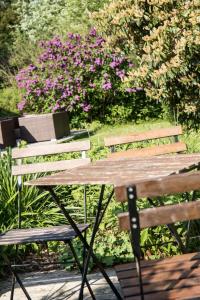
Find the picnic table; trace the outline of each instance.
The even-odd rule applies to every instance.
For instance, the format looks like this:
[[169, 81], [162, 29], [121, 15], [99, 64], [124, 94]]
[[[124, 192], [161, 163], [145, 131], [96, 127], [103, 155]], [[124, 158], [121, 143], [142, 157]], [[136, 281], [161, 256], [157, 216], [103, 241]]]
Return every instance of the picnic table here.
[[[114, 193], [114, 188], [108, 197], [106, 202], [103, 203], [105, 187], [107, 185], [114, 185], [118, 200], [123, 197], [124, 190], [123, 190], [122, 186], [129, 186], [129, 183], [134, 184], [138, 190], [138, 197], [152, 197], [155, 192], [148, 187], [153, 179], [159, 180], [163, 177], [175, 178], [172, 175], [191, 171], [199, 168], [200, 162], [200, 154], [181, 154], [177, 155], [171, 155], [137, 158], [120, 159], [113, 161], [108, 159], [102, 160], [69, 170], [52, 175], [39, 178], [26, 183], [27, 185], [40, 187], [50, 192], [53, 200], [59, 207], [66, 218], [78, 235], [87, 251], [87, 255], [84, 266], [82, 285], [80, 290], [79, 299], [83, 299], [83, 290], [87, 274], [90, 257], [92, 257], [94, 260], [118, 299], [122, 299], [122, 298], [108, 277], [105, 271], [96, 258], [92, 248], [94, 243], [95, 237], [107, 207]], [[54, 187], [63, 185], [61, 186], [76, 185], [101, 185], [95, 221], [93, 227], [90, 243], [88, 243], [84, 237], [79, 231], [73, 219], [54, 191]], [[174, 188], [173, 192], [184, 192], [185, 187], [177, 185], [176, 182], [172, 182]], [[195, 185], [190, 188], [195, 190]], [[148, 188], [145, 190], [145, 183]], [[165, 188], [163, 185], [163, 192]], [[143, 189], [140, 189], [141, 185]]]

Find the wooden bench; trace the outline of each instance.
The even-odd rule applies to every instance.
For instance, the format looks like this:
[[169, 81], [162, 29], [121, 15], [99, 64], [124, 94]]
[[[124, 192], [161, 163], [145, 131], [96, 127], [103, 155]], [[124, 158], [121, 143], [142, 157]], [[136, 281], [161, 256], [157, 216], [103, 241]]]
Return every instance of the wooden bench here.
[[[116, 136], [104, 138], [104, 142], [105, 146], [111, 147], [111, 152], [108, 156], [109, 159], [127, 158], [136, 157], [146, 157], [156, 155], [160, 155], [172, 153], [177, 153], [182, 152], [187, 150], [185, 143], [179, 141], [179, 135], [182, 135], [182, 130], [181, 126], [177, 126], [169, 128], [156, 129], [136, 134], [131, 134], [119, 136]], [[115, 152], [116, 145], [128, 144], [132, 143], [141, 142], [157, 139], [166, 138], [170, 138], [171, 136], [174, 140], [174, 143], [162, 144], [138, 149], [131, 149], [124, 151]]]
[[172, 223], [189, 220], [200, 219], [200, 200], [193, 201], [185, 203], [170, 205], [145, 209], [137, 211], [136, 202], [138, 198], [168, 195], [183, 192], [187, 192], [200, 189], [200, 172], [186, 173], [159, 178], [141, 182], [134, 185], [130, 183], [126, 186], [119, 186], [115, 187], [115, 193], [117, 200], [121, 202], [128, 201], [129, 211], [118, 215], [119, 219], [119, 225], [121, 230], [131, 230], [133, 252], [137, 263], [132, 263], [121, 265], [116, 267], [116, 272], [121, 286], [124, 299], [131, 300], [137, 300], [141, 299], [150, 300], [177, 299], [175, 300], [192, 299], [200, 299], [200, 253], [191, 253], [158, 260], [140, 261], [140, 229], [159, 225]]

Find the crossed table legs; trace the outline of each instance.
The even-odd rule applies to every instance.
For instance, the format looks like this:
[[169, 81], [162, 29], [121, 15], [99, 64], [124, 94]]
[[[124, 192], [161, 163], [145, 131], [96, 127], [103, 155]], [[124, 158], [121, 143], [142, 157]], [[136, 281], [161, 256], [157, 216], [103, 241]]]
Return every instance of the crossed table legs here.
[[56, 204], [60, 209], [72, 227], [83, 244], [83, 245], [87, 252], [86, 259], [84, 260], [82, 280], [81, 288], [79, 294], [79, 300], [83, 300], [83, 290], [87, 279], [87, 275], [90, 258], [92, 257], [92, 258], [99, 269], [112, 290], [116, 296], [116, 299], [122, 300], [122, 297], [112, 282], [101, 264], [98, 260], [93, 251], [93, 246], [96, 234], [100, 225], [106, 210], [112, 198], [114, 192], [112, 189], [112, 191], [103, 207], [103, 200], [105, 188], [105, 185], [102, 185], [101, 188], [98, 204], [96, 217], [95, 220], [93, 227], [90, 243], [87, 242], [85, 237], [82, 234], [78, 228], [76, 224], [57, 196], [52, 187], [46, 186], [41, 187], [46, 190], [51, 194], [52, 198]]

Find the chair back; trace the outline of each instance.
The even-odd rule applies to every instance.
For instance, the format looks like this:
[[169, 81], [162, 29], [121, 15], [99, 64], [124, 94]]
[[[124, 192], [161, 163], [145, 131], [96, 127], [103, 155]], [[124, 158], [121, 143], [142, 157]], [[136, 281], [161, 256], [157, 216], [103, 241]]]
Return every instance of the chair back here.
[[[136, 157], [146, 157], [150, 156], [167, 154], [172, 153], [177, 153], [188, 150], [185, 143], [179, 141], [179, 135], [183, 134], [181, 126], [175, 126], [175, 127], [156, 129], [136, 134], [131, 133], [126, 135], [118, 136], [108, 137], [104, 139], [105, 146], [111, 147], [111, 152], [108, 156], [109, 159], [127, 158]], [[114, 146], [125, 144], [147, 141], [157, 139], [165, 138], [169, 138], [172, 137], [174, 141], [173, 143], [164, 144], [137, 149], [130, 149], [125, 151], [115, 152], [116, 147]]]
[[[179, 193], [187, 192], [200, 189], [200, 172], [199, 171], [192, 173], [186, 173], [164, 177], [157, 179], [149, 180], [145, 182], [140, 182], [134, 186], [131, 185], [131, 183], [127, 186], [121, 186], [115, 187], [115, 191], [116, 199], [121, 202], [128, 201], [129, 203], [129, 212], [120, 213], [118, 216], [119, 220], [119, 225], [121, 230], [130, 230], [133, 225], [133, 220], [134, 216], [131, 215], [132, 213], [130, 208], [132, 204], [136, 202], [137, 198], [150, 197], [157, 197]], [[138, 214], [139, 218], [139, 228], [146, 228], [165, 224], [169, 224], [177, 222], [198, 219], [200, 218], [200, 200], [195, 200], [197, 201], [186, 202], [178, 204], [168, 205], [144, 209], [140, 210]]]
[[[12, 158], [21, 162], [16, 165], [12, 165], [12, 175], [18, 176], [28, 174], [49, 172], [60, 171], [73, 168], [84, 165], [88, 164], [90, 162], [90, 158], [86, 158], [86, 151], [90, 149], [90, 141], [83, 141], [79, 142], [72, 142], [64, 144], [52, 144], [40, 146], [35, 146], [24, 148], [17, 148], [13, 149], [12, 154]], [[80, 152], [82, 157], [75, 159], [71, 159], [55, 161], [49, 161], [36, 163], [32, 163], [24, 164], [20, 161], [25, 158], [50, 155], [66, 153], [70, 153], [71, 152]]]
[[[90, 158], [86, 158], [86, 151], [90, 149], [90, 141], [86, 140], [88, 141], [73, 142], [62, 144], [51, 144], [39, 146], [29, 146], [25, 148], [16, 148], [12, 150], [12, 158], [16, 160], [17, 164], [12, 166], [12, 175], [17, 176], [18, 182], [18, 228], [21, 228], [21, 201], [22, 179], [22, 175], [41, 173], [60, 171], [62, 171], [85, 165], [90, 163]], [[54, 161], [49, 161], [34, 163], [22, 163], [22, 160], [26, 158], [51, 155], [67, 153], [71, 153], [72, 152], [80, 152], [82, 157], [74, 159], [69, 159]], [[84, 187], [84, 219], [87, 220], [86, 211], [86, 187]]]

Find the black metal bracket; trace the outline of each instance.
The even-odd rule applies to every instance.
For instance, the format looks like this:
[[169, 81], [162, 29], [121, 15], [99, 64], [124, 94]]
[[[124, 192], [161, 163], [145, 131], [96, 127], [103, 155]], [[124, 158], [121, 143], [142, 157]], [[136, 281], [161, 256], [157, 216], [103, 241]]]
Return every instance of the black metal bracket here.
[[142, 281], [142, 275], [140, 263], [141, 256], [140, 237], [140, 229], [139, 214], [137, 208], [137, 198], [136, 187], [134, 186], [131, 186], [127, 187], [127, 194], [129, 211], [130, 223], [131, 233], [132, 243], [132, 247], [135, 258], [137, 271], [138, 273], [140, 289], [141, 300], [144, 300], [143, 286]]

